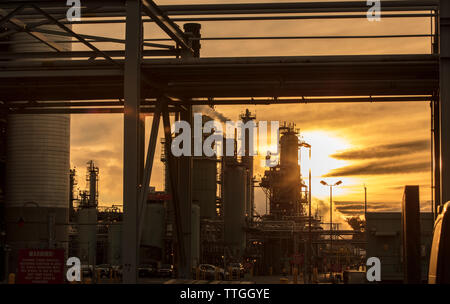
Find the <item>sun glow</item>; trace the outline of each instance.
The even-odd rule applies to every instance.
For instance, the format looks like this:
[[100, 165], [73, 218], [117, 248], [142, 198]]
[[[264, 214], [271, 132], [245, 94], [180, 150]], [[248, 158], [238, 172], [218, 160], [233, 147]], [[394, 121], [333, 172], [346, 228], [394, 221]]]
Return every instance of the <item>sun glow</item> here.
[[309, 153], [308, 149], [301, 149], [301, 172], [304, 178], [307, 179], [310, 167], [312, 174], [312, 184], [311, 184], [313, 196], [322, 199], [329, 197], [329, 188], [320, 184], [320, 180], [324, 180], [329, 184], [333, 184], [342, 179], [343, 183], [344, 184], [334, 188], [332, 194], [337, 196], [346, 194], [346, 186], [355, 183], [348, 178], [330, 177], [324, 177], [325, 175], [338, 168], [349, 165], [349, 161], [334, 159], [331, 155], [344, 150], [350, 149], [353, 146], [344, 138], [337, 136], [330, 132], [319, 130], [321, 131], [306, 131], [301, 133], [301, 139], [311, 145], [311, 162], [309, 159]]
[[[331, 131], [320, 130], [300, 132], [299, 140], [311, 145], [311, 161], [309, 158], [309, 148], [305, 147], [299, 148], [299, 163], [301, 167], [301, 173], [306, 184], [308, 184], [309, 169], [311, 168], [312, 178], [311, 188], [314, 199], [329, 200], [329, 187], [320, 184], [320, 180], [325, 180], [329, 184], [333, 184], [340, 180], [343, 182], [343, 184], [333, 188], [333, 196], [336, 197], [350, 195], [354, 189], [355, 186], [363, 183], [357, 179], [348, 177], [324, 177], [335, 169], [350, 165], [350, 161], [336, 159], [332, 157], [333, 154], [353, 148], [353, 146], [347, 138], [335, 134]], [[277, 151], [277, 145], [272, 143], [269, 145], [261, 145], [257, 147], [259, 153], [256, 167], [265, 170], [269, 169], [265, 165], [265, 154], [267, 150], [273, 151]]]

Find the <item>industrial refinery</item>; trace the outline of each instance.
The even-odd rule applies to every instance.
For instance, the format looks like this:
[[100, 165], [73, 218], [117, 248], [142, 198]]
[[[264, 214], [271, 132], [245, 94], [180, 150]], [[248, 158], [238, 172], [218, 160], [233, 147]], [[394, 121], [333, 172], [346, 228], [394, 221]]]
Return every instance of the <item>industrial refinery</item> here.
[[[450, 220], [449, 161], [450, 79], [450, 34], [450, 2], [433, 0], [382, 1], [381, 9], [374, 1], [247, 3], [168, 4], [164, 1], [136, 0], [28, 1], [5, 0], [0, 2], [0, 282], [7, 284], [248, 284], [323, 284], [450, 283]], [[187, 290], [180, 298], [196, 298], [200, 294]], [[251, 295], [270, 296], [263, 289]], [[377, 44], [380, 39], [388, 39], [389, 43]], [[406, 30], [401, 35], [391, 29]]]

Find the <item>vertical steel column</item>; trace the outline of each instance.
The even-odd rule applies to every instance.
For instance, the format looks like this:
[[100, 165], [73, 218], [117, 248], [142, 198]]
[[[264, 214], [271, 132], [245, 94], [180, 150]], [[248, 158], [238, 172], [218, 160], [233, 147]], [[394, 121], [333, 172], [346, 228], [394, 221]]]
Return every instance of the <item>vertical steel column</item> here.
[[[192, 181], [193, 161], [191, 156], [180, 156], [178, 159], [178, 178], [177, 187], [179, 195], [180, 212], [183, 216], [181, 218], [182, 235], [185, 252], [185, 262], [184, 267], [180, 268], [180, 278], [187, 279], [191, 277], [191, 224], [192, 191]], [[188, 106], [188, 110], [180, 112], [180, 119], [188, 122], [192, 127], [192, 106]]]
[[402, 204], [402, 235], [404, 270], [404, 283], [413, 284], [421, 284], [421, 238], [420, 217], [419, 186], [405, 186], [404, 194]]
[[[432, 212], [436, 219], [438, 206], [441, 204], [441, 182], [440, 178], [441, 174], [440, 141], [440, 106], [439, 89], [433, 95], [431, 102], [432, 120], [432, 150], [433, 154], [432, 157], [433, 161], [432, 165], [433, 169], [433, 175], [432, 179], [433, 193], [434, 200], [432, 199], [433, 206], [432, 207]], [[435, 10], [434, 13], [435, 14], [433, 26], [434, 26], [433, 49], [433, 54], [439, 55], [440, 41], [440, 17], [439, 10]]]
[[308, 271], [308, 283], [311, 284], [312, 282], [312, 209], [311, 182], [312, 175], [311, 168], [311, 157], [312, 155], [311, 146], [309, 146], [309, 163], [308, 184], [308, 208], [309, 208], [308, 212], [309, 216], [308, 222], [308, 248], [307, 252], [308, 256], [307, 255]]
[[139, 175], [138, 180], [141, 181], [143, 180], [145, 161], [145, 120], [147, 115], [144, 113], [140, 113], [139, 128], [139, 143], [138, 147], [139, 155], [139, 162], [140, 160], [139, 167]]
[[[138, 244], [140, 244], [144, 221], [146, 212], [147, 200], [153, 165], [156, 147], [158, 136], [159, 127], [162, 108], [162, 101], [158, 98], [153, 118], [153, 119], [150, 137], [148, 145], [147, 154], [145, 162], [145, 168], [141, 177], [142, 182], [141, 184], [142, 186], [139, 195], [138, 218], [139, 216]], [[138, 247], [140, 250], [140, 245]]]
[[439, 102], [438, 97], [434, 97], [431, 102], [432, 106], [432, 114], [433, 122], [432, 120], [433, 136], [433, 172], [434, 190], [433, 188], [434, 194], [434, 205], [432, 211], [436, 219], [437, 213], [437, 207], [442, 203], [440, 198], [441, 194], [440, 179], [440, 172], [441, 168], [440, 163], [440, 135], [439, 106]]
[[138, 205], [137, 207], [140, 167], [142, 161], [140, 160], [141, 154], [138, 150], [139, 146], [140, 112], [141, 70], [142, 36], [142, 27], [141, 4], [140, 0], [126, 0], [126, 34], [124, 84], [124, 155], [123, 178], [123, 207], [124, 211], [123, 236], [123, 283], [133, 284], [137, 282], [138, 238]]
[[[192, 196], [192, 181], [193, 161], [191, 156], [180, 156], [178, 159], [178, 167], [177, 186], [180, 212], [183, 216], [181, 218], [181, 222], [182, 240], [180, 240], [183, 244], [182, 246], [184, 250], [185, 260], [180, 266], [179, 273], [180, 278], [188, 279], [192, 276], [191, 266], [192, 262], [191, 257], [191, 218]], [[183, 26], [187, 37], [200, 37], [200, 31], [201, 25], [194, 23], [188, 23]], [[180, 112], [180, 119], [186, 121], [192, 126], [192, 105], [185, 105], [186, 110]], [[192, 40], [187, 43], [195, 50], [194, 56], [199, 57], [200, 44], [199, 40]], [[183, 52], [182, 59], [185, 60], [193, 57], [190, 52]], [[190, 154], [192, 156], [192, 150]]]
[[331, 263], [333, 259], [333, 234], [332, 217], [333, 213], [332, 200], [332, 185], [330, 185], [330, 280], [332, 277], [332, 273], [333, 269], [332, 268], [333, 264]]
[[441, 149], [440, 154], [441, 165], [440, 188], [440, 202], [444, 203], [450, 200], [450, 128], [450, 1], [446, 0], [441, 0], [440, 4], [440, 82], [440, 145]]
[[[183, 278], [186, 274], [187, 264], [186, 251], [184, 239], [184, 227], [182, 217], [181, 205], [184, 200], [180, 200], [179, 194], [180, 194], [177, 177], [178, 176], [176, 160], [172, 154], [171, 149], [172, 141], [170, 119], [167, 104], [167, 100], [161, 99], [163, 102], [162, 112], [165, 138], [165, 149], [166, 159], [169, 170], [169, 178], [174, 214], [176, 238], [176, 247], [177, 251], [176, 253], [179, 276]], [[182, 215], [187, 216], [187, 213]]]

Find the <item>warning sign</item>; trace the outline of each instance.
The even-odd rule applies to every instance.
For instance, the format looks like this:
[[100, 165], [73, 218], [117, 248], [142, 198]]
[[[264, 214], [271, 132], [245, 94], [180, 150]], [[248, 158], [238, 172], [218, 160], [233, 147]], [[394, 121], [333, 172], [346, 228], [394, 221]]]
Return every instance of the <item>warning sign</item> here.
[[64, 277], [63, 273], [64, 269], [64, 249], [57, 249], [53, 250], [49, 249], [23, 249], [19, 251], [18, 267], [17, 282], [20, 284], [60, 284], [64, 282]]

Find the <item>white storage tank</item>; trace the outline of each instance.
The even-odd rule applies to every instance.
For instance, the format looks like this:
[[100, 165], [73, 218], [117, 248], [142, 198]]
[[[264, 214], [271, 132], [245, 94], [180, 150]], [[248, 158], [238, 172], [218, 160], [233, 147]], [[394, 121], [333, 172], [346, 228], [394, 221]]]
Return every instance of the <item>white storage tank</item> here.
[[[5, 210], [7, 226], [7, 243], [12, 247], [10, 270], [15, 271], [17, 251], [22, 248], [65, 248], [67, 253], [68, 237], [69, 192], [70, 146], [70, 115], [34, 115], [14, 114], [8, 116], [8, 125], [7, 130], [8, 138], [7, 147], [6, 190]], [[10, 46], [9, 51], [14, 52], [38, 52], [52, 50], [47, 46], [41, 43], [34, 43], [37, 41], [26, 33], [20, 33], [12, 36], [13, 41], [30, 42]], [[47, 35], [50, 40], [57, 40], [71, 39]], [[53, 30], [60, 30], [56, 25], [41, 27]], [[71, 44], [63, 44], [66, 50], [71, 49]], [[52, 228], [49, 224], [49, 218], [55, 224]], [[21, 226], [16, 225], [20, 220]], [[40, 21], [35, 18], [33, 22]]]

